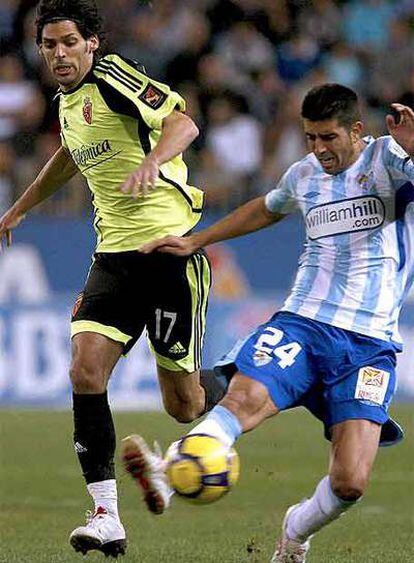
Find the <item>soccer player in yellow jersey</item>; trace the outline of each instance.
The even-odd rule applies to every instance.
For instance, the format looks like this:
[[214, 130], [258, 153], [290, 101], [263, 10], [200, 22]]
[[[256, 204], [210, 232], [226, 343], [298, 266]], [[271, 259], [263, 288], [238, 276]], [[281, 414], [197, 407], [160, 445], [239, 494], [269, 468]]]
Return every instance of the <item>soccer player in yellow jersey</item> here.
[[[200, 250], [187, 259], [164, 254], [144, 255], [136, 250], [145, 243], [165, 235], [181, 236], [190, 232], [200, 219], [203, 205], [203, 192], [187, 184], [187, 170], [181, 154], [198, 134], [197, 126], [184, 113], [185, 101], [167, 86], [149, 78], [141, 66], [116, 54], [100, 57], [101, 23], [94, 0], [41, 0], [37, 14], [37, 44], [49, 70], [60, 86], [58, 95], [62, 145], [25, 192], [0, 220], [0, 240], [11, 244], [11, 232], [32, 208], [55, 192], [79, 171], [86, 178], [93, 197], [97, 246], [85, 288], [76, 301], [71, 324], [72, 346], [71, 380], [73, 388], [74, 442], [89, 492], [94, 499], [95, 511], [87, 524], [72, 531], [70, 542], [77, 551], [96, 549], [115, 557], [125, 551], [125, 532], [118, 515], [116, 484], [114, 470], [115, 432], [107, 396], [107, 382], [116, 363], [134, 344], [146, 328], [156, 361], [163, 401], [167, 412], [180, 422], [189, 422], [211, 408], [223, 396], [223, 389], [212, 372], [200, 372], [201, 352], [210, 279], [210, 269], [206, 256]], [[145, 499], [152, 512], [162, 512], [164, 499], [149, 484], [145, 491]], [[132, 475], [139, 460], [132, 456], [125, 464]]]

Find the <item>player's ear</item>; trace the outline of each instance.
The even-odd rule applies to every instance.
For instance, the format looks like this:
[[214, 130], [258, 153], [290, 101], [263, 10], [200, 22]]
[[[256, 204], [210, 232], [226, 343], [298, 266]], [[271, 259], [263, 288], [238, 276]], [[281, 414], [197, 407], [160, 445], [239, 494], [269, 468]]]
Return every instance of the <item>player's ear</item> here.
[[88, 51], [93, 53], [94, 52], [99, 48], [99, 43], [100, 45], [99, 39], [96, 35], [92, 35], [87, 41], [88, 47]]
[[363, 130], [363, 124], [361, 121], [357, 121], [352, 124], [350, 133], [351, 135], [351, 141], [355, 143], [359, 141]]

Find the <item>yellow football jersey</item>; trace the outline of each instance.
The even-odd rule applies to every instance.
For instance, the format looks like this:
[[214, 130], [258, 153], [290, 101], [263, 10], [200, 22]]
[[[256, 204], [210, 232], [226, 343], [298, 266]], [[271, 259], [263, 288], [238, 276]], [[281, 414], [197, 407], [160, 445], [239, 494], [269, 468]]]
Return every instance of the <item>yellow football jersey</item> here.
[[159, 140], [163, 121], [174, 109], [185, 111], [185, 101], [166, 85], [151, 79], [133, 62], [116, 54], [110, 54], [99, 60], [81, 83], [71, 91], [61, 92], [59, 98], [59, 115], [62, 143], [67, 149], [86, 180], [92, 193], [95, 212], [94, 226], [98, 237], [97, 252], [117, 252], [137, 249], [141, 244], [168, 234], [182, 235], [192, 229], [200, 219], [203, 205], [203, 191], [187, 184], [188, 171], [181, 155], [162, 165], [155, 189], [144, 198], [133, 199], [130, 195], [121, 193], [120, 187], [130, 173], [134, 171]]

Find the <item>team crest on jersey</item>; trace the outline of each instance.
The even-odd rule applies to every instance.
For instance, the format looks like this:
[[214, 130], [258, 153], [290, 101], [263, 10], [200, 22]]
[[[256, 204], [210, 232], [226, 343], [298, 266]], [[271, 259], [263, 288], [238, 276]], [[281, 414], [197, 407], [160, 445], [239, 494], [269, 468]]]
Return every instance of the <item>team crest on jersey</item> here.
[[139, 98], [140, 100], [153, 109], [158, 109], [164, 102], [167, 96], [164, 92], [152, 84], [149, 83], [140, 95]]
[[75, 317], [82, 303], [84, 295], [82, 291], [77, 297], [72, 310], [72, 317]]
[[355, 398], [377, 404], [382, 405], [384, 401], [390, 376], [390, 372], [369, 366], [367, 366], [360, 369], [358, 373], [358, 378], [355, 393]]
[[84, 98], [83, 112], [83, 116], [86, 122], [90, 125], [92, 122], [92, 117], [93, 113], [92, 108], [92, 103], [90, 97], [85, 97], [87, 98]]
[[357, 181], [359, 185], [363, 190], [368, 191], [375, 187], [374, 179], [374, 175], [372, 171], [371, 171], [366, 174], [364, 172], [357, 176]]

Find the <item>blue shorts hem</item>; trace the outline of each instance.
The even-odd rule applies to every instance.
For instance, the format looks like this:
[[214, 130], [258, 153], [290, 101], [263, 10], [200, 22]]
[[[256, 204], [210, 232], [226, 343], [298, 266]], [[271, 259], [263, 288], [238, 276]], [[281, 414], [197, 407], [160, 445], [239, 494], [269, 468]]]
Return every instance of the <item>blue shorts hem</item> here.
[[290, 390], [285, 389], [283, 385], [276, 381], [270, 376], [266, 374], [249, 373], [249, 369], [243, 369], [243, 365], [241, 363], [237, 362], [236, 366], [238, 371], [249, 378], [259, 382], [266, 388], [273, 403], [279, 411], [286, 410], [292, 407], [294, 402], [290, 393]]
[[362, 403], [358, 400], [340, 402], [329, 405], [331, 412], [327, 415], [324, 421], [325, 426], [329, 428], [336, 424], [348, 420], [359, 419], [363, 419], [372, 421], [382, 425], [389, 419], [389, 415], [382, 406], [369, 405]]

